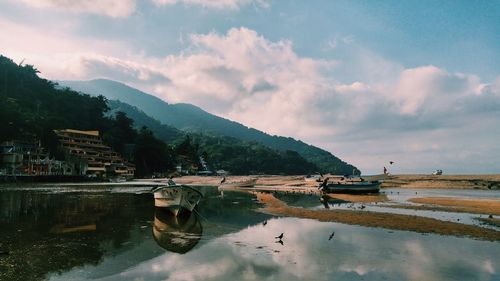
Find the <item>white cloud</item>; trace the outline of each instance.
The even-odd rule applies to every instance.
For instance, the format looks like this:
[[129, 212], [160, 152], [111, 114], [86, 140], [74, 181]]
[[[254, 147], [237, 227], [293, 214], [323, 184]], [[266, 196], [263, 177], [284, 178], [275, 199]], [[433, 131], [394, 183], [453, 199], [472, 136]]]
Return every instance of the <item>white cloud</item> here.
[[23, 0], [21, 1], [28, 5], [37, 8], [45, 8], [76, 13], [87, 13], [103, 15], [116, 18], [127, 17], [135, 11], [136, 1], [134, 0], [81, 0], [77, 1], [67, 0]]
[[220, 9], [225, 9], [236, 10], [243, 6], [253, 3], [261, 7], [265, 7], [266, 8], [270, 6], [267, 0], [152, 0], [155, 4], [159, 6], [168, 5], [172, 5], [178, 3], [183, 3], [187, 5], [197, 5], [202, 6], [207, 8]]
[[[435, 66], [424, 66], [405, 69], [367, 52], [362, 54], [360, 72], [369, 73], [360, 77], [367, 80], [344, 84], [328, 74], [344, 71], [349, 62], [338, 62], [301, 57], [294, 52], [292, 43], [285, 40], [273, 42], [246, 28], [233, 28], [224, 35], [213, 33], [191, 36], [192, 47], [189, 52], [179, 56], [170, 56], [161, 62], [164, 74], [173, 83], [150, 88], [157, 95], [169, 101], [194, 103], [212, 112], [273, 134], [292, 136], [328, 148], [333, 152], [369, 171], [375, 171], [386, 162], [381, 154], [389, 155], [393, 151], [413, 157], [425, 156], [419, 164], [419, 169], [426, 169], [426, 163], [451, 167], [453, 151], [463, 151], [464, 143], [485, 143], [484, 138], [500, 135], [498, 120], [500, 113], [500, 101], [497, 82], [485, 85], [477, 76], [448, 72]], [[488, 155], [482, 155], [483, 161], [499, 155], [498, 149], [490, 147]], [[471, 153], [462, 162], [473, 161], [477, 154]], [[450, 162], [446, 163], [435, 160], [436, 155], [441, 155]], [[471, 121], [479, 122], [483, 125], [472, 126]], [[370, 158], [378, 161], [365, 164]], [[474, 135], [477, 141], [465, 136]], [[356, 147], [366, 145], [369, 149]], [[450, 157], [442, 155], [446, 151]]]
[[[45, 77], [52, 79], [86, 79], [104, 77], [122, 81], [158, 96], [169, 102], [185, 102], [197, 105], [208, 111], [273, 134], [295, 137], [327, 149], [342, 159], [352, 163], [368, 173], [379, 172], [388, 160], [396, 161], [400, 165], [392, 167], [393, 172], [423, 172], [441, 168], [447, 171], [465, 172], [473, 166], [476, 171], [491, 172], [500, 169], [498, 160], [500, 149], [494, 140], [500, 138], [500, 76], [491, 83], [486, 83], [474, 75], [450, 72], [433, 65], [405, 68], [386, 60], [362, 48], [356, 60], [331, 61], [300, 56], [294, 51], [292, 42], [287, 40], [270, 41], [249, 28], [232, 28], [226, 33], [192, 34], [185, 43], [189, 46], [179, 55], [170, 55], [161, 59], [129, 54], [119, 43], [67, 38], [49, 32], [43, 36], [34, 31], [26, 30], [21, 26], [0, 20], [0, 36], [13, 39], [8, 43], [0, 43], [7, 55], [35, 64]], [[28, 36], [36, 44], [26, 44], [16, 33]], [[339, 79], [337, 73], [353, 72], [350, 79]]]
[[350, 44], [354, 42], [354, 36], [350, 35], [349, 36], [339, 37], [337, 36], [332, 39], [328, 40], [324, 49], [326, 51], [336, 49], [339, 45], [340, 43], [347, 44], [345, 45]]
[[[112, 65], [114, 73], [116, 67], [111, 62], [122, 61], [111, 56], [126, 53], [126, 47], [121, 43], [109, 40], [108, 41], [90, 38], [80, 38], [73, 36], [71, 31], [74, 26], [60, 24], [58, 29], [52, 29], [48, 26], [40, 25], [38, 29], [0, 18], [0, 38], [9, 38], [9, 40], [0, 41], [0, 50], [7, 56], [18, 62], [24, 60], [24, 63], [33, 65], [40, 71], [42, 76], [52, 79], [78, 79], [92, 75], [88, 66], [89, 61], [102, 60], [107, 59], [106, 64]], [[26, 41], [29, 37], [29, 43]]]

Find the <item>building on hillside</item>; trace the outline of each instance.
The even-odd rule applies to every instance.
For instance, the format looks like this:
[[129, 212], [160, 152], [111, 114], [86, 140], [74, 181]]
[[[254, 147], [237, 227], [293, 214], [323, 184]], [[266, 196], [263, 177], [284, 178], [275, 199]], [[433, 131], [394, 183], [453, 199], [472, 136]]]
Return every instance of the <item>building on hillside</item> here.
[[204, 176], [209, 176], [213, 175], [213, 173], [209, 168], [206, 161], [205, 160], [203, 156], [199, 156], [199, 162], [201, 165], [201, 169], [198, 170], [197, 175]]
[[64, 161], [60, 161], [50, 158], [49, 155], [41, 145], [39, 141], [25, 141], [12, 140], [8, 141], [5, 141], [0, 144], [0, 165], [3, 175], [24, 176], [36, 176], [59, 175], [72, 175], [72, 167], [68, 166]]
[[103, 143], [99, 135], [99, 131], [85, 131], [70, 129], [64, 129], [62, 130], [54, 130], [65, 152], [68, 161], [79, 164], [75, 168], [76, 174], [81, 175], [104, 177], [122, 176], [129, 178], [134, 176], [135, 170], [135, 166], [125, 160], [117, 153]]

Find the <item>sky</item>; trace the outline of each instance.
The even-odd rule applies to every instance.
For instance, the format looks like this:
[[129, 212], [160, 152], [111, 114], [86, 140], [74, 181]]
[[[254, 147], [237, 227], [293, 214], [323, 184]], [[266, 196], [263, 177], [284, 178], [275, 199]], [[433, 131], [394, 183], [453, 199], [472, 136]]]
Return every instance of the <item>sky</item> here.
[[82, 80], [106, 78], [122, 82], [172, 103], [191, 103], [209, 112], [274, 135], [290, 136], [325, 149], [347, 162], [357, 166], [365, 174], [381, 173], [385, 165], [391, 173], [429, 173], [440, 168], [446, 174], [500, 173], [500, 1], [457, 0], [453, 1], [368, 1], [214, 0], [0, 0], [0, 53], [18, 62], [35, 65], [42, 77], [54, 80]]

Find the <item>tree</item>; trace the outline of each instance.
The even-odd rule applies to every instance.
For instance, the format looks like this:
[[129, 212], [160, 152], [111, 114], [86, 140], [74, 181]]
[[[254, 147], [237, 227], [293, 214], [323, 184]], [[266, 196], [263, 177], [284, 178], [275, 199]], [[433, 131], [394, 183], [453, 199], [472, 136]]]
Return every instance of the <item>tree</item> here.
[[165, 173], [174, 169], [174, 163], [173, 154], [170, 148], [162, 141], [156, 138], [153, 134], [147, 127], [142, 127], [136, 139], [134, 151], [134, 160], [136, 167], [136, 176], [143, 177], [152, 175], [156, 173]]
[[131, 153], [126, 149], [128, 144], [129, 145], [134, 143], [137, 136], [137, 131], [133, 127], [134, 121], [128, 117], [124, 112], [120, 111], [116, 113], [114, 120], [110, 123], [110, 127], [103, 135], [103, 141], [108, 144], [117, 152], [123, 156], [127, 156], [128, 159], [131, 160]]

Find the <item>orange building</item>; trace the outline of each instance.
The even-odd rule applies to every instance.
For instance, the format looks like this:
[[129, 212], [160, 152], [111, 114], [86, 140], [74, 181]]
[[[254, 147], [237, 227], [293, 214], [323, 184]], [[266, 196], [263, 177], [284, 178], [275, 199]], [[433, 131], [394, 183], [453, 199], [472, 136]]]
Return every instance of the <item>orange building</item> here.
[[103, 143], [99, 135], [99, 131], [85, 131], [70, 129], [65, 129], [61, 130], [54, 130], [60, 142], [66, 153], [68, 161], [75, 161], [81, 163], [76, 169], [77, 174], [86, 175], [91, 175], [107, 177], [114, 176], [121, 176], [129, 178], [134, 176], [135, 170], [135, 166], [125, 160], [117, 153]]

